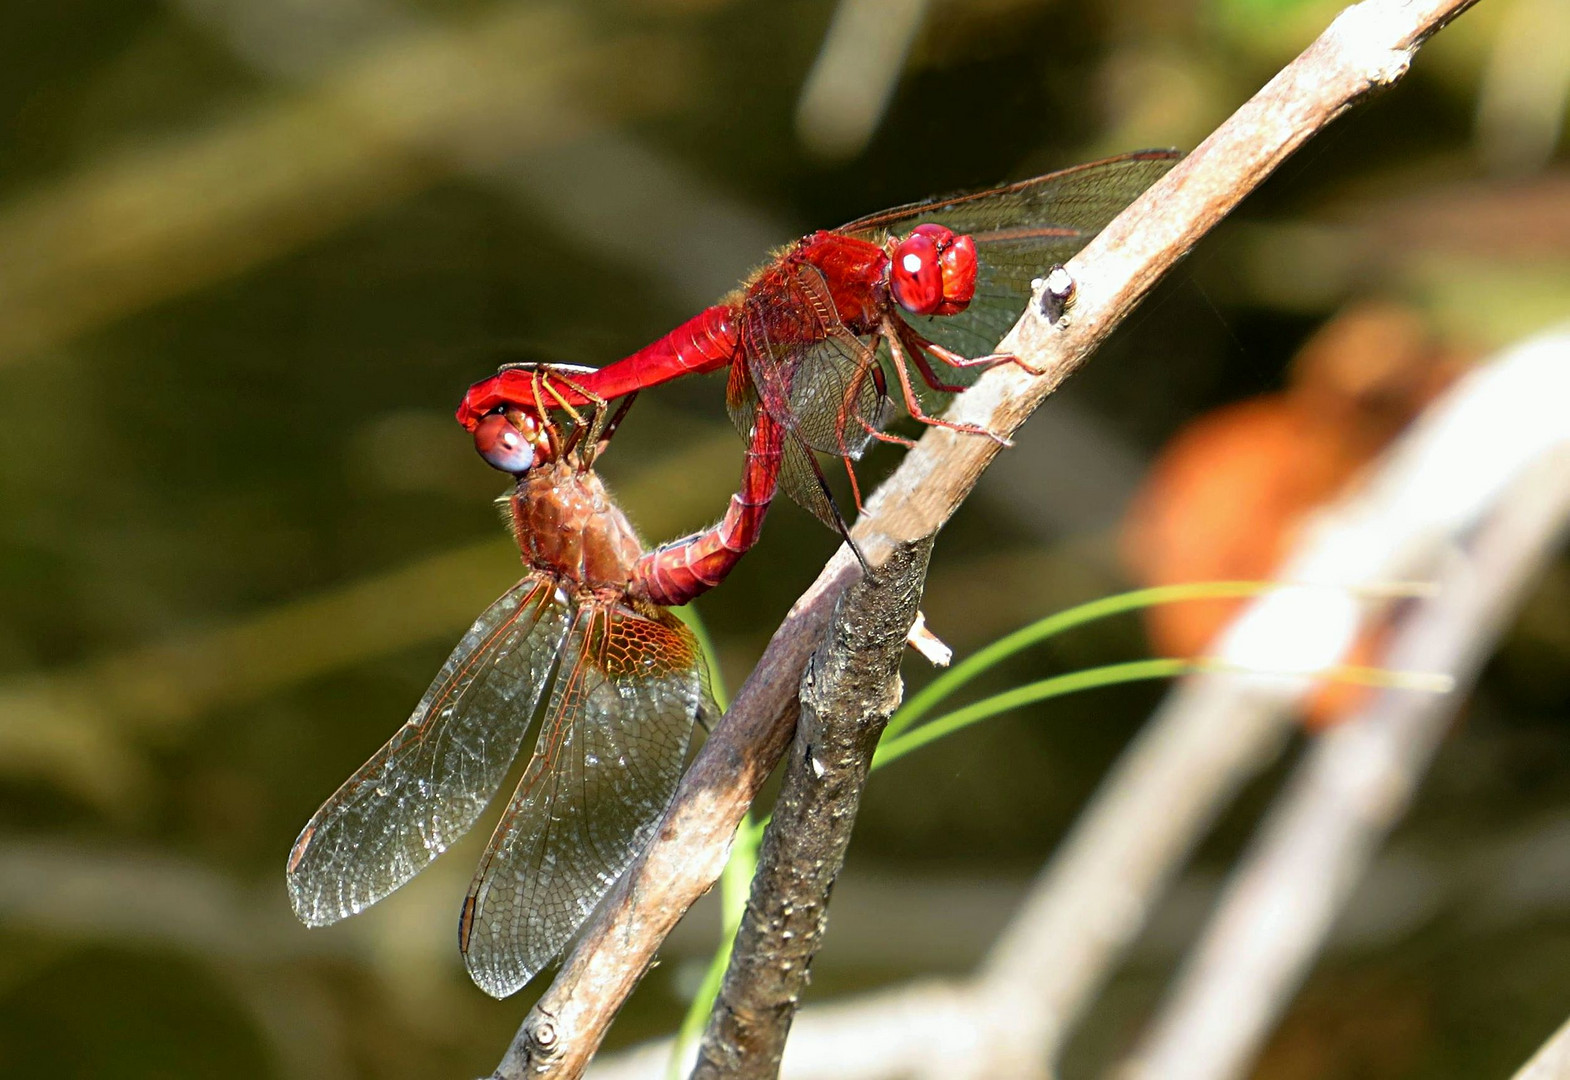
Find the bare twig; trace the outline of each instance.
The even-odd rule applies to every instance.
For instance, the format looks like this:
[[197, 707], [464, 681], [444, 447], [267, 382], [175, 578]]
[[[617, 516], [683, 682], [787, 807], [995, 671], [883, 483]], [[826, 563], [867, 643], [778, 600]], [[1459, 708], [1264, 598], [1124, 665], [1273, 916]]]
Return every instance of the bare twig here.
[[[1177, 260], [1295, 149], [1362, 96], [1401, 77], [1417, 45], [1474, 0], [1367, 0], [1348, 10], [1312, 45], [1167, 176], [1108, 227], [1067, 267], [1080, 287], [1072, 315], [1050, 324], [1031, 309], [1000, 346], [1045, 373], [1034, 377], [1009, 365], [990, 372], [958, 399], [948, 418], [998, 431], [1013, 431], [1077, 368]], [[495, 1076], [579, 1076], [621, 1004], [682, 912], [717, 878], [737, 823], [789, 740], [797, 678], [834, 600], [859, 571], [843, 549], [787, 617], [734, 705], [689, 769], [655, 840], [606, 898], [553, 984], [525, 1020]], [[993, 441], [931, 428], [870, 501], [854, 533], [876, 569], [896, 544], [933, 535], [953, 514], [999, 449]]]
[[897, 549], [874, 580], [861, 579], [845, 595], [837, 608], [833, 631], [815, 653], [802, 682], [800, 716], [784, 781], [764, 838], [749, 902], [693, 1075], [704, 1078], [775, 1076], [809, 966], [826, 930], [829, 893], [841, 869], [877, 742], [900, 698], [899, 665], [922, 592], [932, 544], [930, 539]]
[[1514, 1076], [1511, 1080], [1567, 1080], [1570, 1076], [1570, 1021], [1566, 1021], [1554, 1034]]
[[[1214, 1080], [1242, 1075], [1294, 994], [1337, 917], [1390, 829], [1403, 813], [1462, 697], [1386, 689], [1322, 739], [1301, 766], [1231, 883], [1211, 926], [1191, 957], [1169, 1001], [1124, 1074], [1130, 1078]], [[1432, 449], [1461, 448], [1479, 472], [1503, 464], [1500, 485], [1516, 479], [1476, 534], [1440, 566], [1441, 591], [1406, 614], [1384, 664], [1392, 669], [1449, 673], [1461, 687], [1473, 682], [1525, 588], [1557, 546], [1570, 513], [1570, 424], [1559, 418], [1528, 436], [1539, 455], [1522, 477], [1522, 463], [1500, 431], [1532, 425], [1532, 396], [1556, 395], [1553, 371], [1570, 371], [1570, 332], [1524, 345], [1461, 387], [1430, 422], [1430, 435], [1444, 441]], [[1426, 461], [1429, 475], [1452, 483], [1444, 462]], [[1408, 469], [1413, 489], [1421, 489], [1422, 477]], [[1471, 427], [1460, 422], [1473, 411]]]

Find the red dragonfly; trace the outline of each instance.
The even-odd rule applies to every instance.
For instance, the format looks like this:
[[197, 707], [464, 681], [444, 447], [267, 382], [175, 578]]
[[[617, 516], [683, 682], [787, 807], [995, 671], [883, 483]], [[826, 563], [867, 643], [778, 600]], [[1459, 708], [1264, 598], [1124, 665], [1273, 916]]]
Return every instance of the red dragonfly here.
[[477, 438], [494, 453], [508, 453], [517, 481], [504, 505], [528, 572], [473, 623], [404, 726], [319, 809], [301, 833], [287, 862], [287, 884], [295, 912], [309, 926], [325, 925], [361, 911], [407, 882], [468, 830], [501, 786], [537, 712], [541, 730], [519, 784], [484, 853], [461, 912], [460, 945], [473, 981], [497, 998], [515, 992], [555, 957], [649, 838], [682, 773], [693, 724], [713, 711], [702, 654], [690, 630], [630, 583], [643, 546], [592, 470], [593, 459], [615, 421], [599, 430], [600, 413], [585, 426], [543, 428], [527, 416], [490, 415], [477, 428]]
[[[719, 524], [642, 556], [632, 572], [635, 585], [659, 604], [682, 604], [716, 585], [758, 539], [765, 514], [779, 486], [842, 536], [848, 534], [815, 452], [843, 458], [859, 508], [860, 499], [852, 464], [873, 438], [912, 446], [911, 441], [882, 431], [891, 411], [888, 375], [892, 373], [907, 412], [922, 423], [985, 435], [993, 434], [926, 414], [918, 398], [910, 368], [935, 392], [961, 390], [954, 371], [1020, 360], [990, 351], [1023, 310], [1034, 277], [1070, 257], [1181, 157], [1176, 151], [1142, 151], [1059, 171], [989, 191], [903, 206], [858, 219], [834, 231], [820, 230], [777, 252], [735, 292], [650, 345], [611, 365], [575, 378], [572, 386], [543, 383], [530, 369], [504, 370], [470, 388], [456, 416], [471, 432], [497, 409], [523, 409], [542, 419], [554, 408], [594, 405], [690, 373], [730, 368], [727, 399], [733, 420], [748, 442], [742, 485]], [[503, 470], [507, 460], [486, 458]]]

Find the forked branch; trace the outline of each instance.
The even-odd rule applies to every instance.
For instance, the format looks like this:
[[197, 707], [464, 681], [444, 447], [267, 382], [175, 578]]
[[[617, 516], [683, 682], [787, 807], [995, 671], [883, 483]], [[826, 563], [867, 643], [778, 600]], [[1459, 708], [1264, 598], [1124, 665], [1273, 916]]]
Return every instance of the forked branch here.
[[[1305, 768], [1326, 755], [1336, 759], [1310, 793], [1349, 802], [1356, 828], [1340, 828], [1348, 817], [1316, 808], [1312, 817], [1335, 832], [1336, 843], [1313, 842], [1286, 863], [1296, 879], [1237, 889], [1261, 917], [1255, 930], [1212, 956], [1237, 970], [1228, 977], [1209, 964], [1206, 981], [1228, 988], [1227, 998], [1195, 1012], [1216, 1022], [1177, 1041], [1178, 1053], [1147, 1075], [1195, 1075], [1220, 1063], [1216, 1050], [1256, 1040], [1270, 1014], [1289, 996], [1284, 976], [1353, 876], [1346, 852], [1364, 848], [1368, 829], [1386, 829], [1414, 783], [1413, 764], [1432, 750], [1432, 735], [1413, 731], [1411, 710], [1455, 707], [1530, 566], [1554, 548], [1553, 535], [1570, 517], [1570, 419], [1557, 404], [1570, 396], [1570, 325], [1508, 349], [1485, 362], [1433, 404], [1361, 483], [1322, 509], [1276, 576], [1297, 587], [1263, 594], [1245, 607], [1213, 645], [1218, 661], [1262, 670], [1257, 676], [1218, 672], [1179, 683], [1113, 768], [1025, 897], [983, 964], [966, 979], [909, 984], [807, 1009], [794, 1024], [782, 1071], [796, 1080], [1050, 1076], [1080, 1018], [1124, 958], [1210, 822], [1271, 761], [1290, 727], [1289, 711], [1316, 687], [1315, 672], [1342, 654], [1380, 612], [1391, 582], [1437, 582], [1438, 590], [1400, 607], [1402, 640], [1425, 624], [1444, 630], [1440, 641], [1465, 654], [1424, 650], [1386, 660], [1436, 688], [1453, 678], [1454, 695], [1408, 689], [1381, 696], [1382, 705], [1407, 716], [1397, 726], [1351, 720], [1320, 739]], [[605, 1080], [660, 1077], [671, 1048], [653, 1044], [604, 1064]], [[1545, 852], [1562, 848], [1562, 823], [1553, 823], [1537, 841], [1509, 840], [1514, 879], [1545, 865]], [[1450, 860], [1429, 870], [1431, 897], [1466, 888], [1476, 875]], [[1471, 902], [1495, 917], [1509, 899], [1473, 889]], [[1487, 854], [1476, 863], [1496, 877], [1500, 857]], [[1410, 920], [1383, 923], [1390, 935], [1411, 931]], [[1363, 611], [1355, 622], [1334, 615]]]
[[[1066, 317], [1049, 324], [1034, 304], [1000, 346], [1044, 373], [1033, 377], [1008, 364], [989, 373], [958, 399], [948, 419], [1011, 433], [1089, 356], [1154, 285], [1196, 242], [1304, 142], [1365, 95], [1400, 78], [1419, 44], [1476, 0], [1367, 0], [1345, 11], [1317, 40], [1069, 263], [1068, 270], [1078, 284], [1077, 304]], [[580, 1076], [615, 1015], [682, 914], [719, 877], [737, 824], [788, 744], [796, 716], [796, 688], [807, 657], [827, 626], [835, 600], [861, 571], [843, 548], [787, 616], [728, 713], [693, 762], [654, 841], [607, 897], [550, 988], [527, 1017], [494, 1076], [503, 1080], [534, 1076]], [[854, 534], [876, 570], [897, 545], [933, 536], [961, 504], [1000, 447], [992, 441], [932, 428], [872, 498]]]

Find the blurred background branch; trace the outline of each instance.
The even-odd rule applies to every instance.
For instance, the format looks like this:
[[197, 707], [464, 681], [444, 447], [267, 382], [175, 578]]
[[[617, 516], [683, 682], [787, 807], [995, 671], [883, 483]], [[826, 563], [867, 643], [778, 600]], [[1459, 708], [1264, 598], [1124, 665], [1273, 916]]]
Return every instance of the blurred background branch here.
[[1513, 1080], [1557, 1080], [1570, 1074], [1570, 1022], [1566, 1022], [1514, 1076]]
[[[1409, 806], [1440, 740], [1529, 585], [1560, 547], [1570, 515], [1570, 424], [1537, 404], [1570, 389], [1570, 330], [1520, 346], [1456, 388], [1419, 430], [1427, 445], [1398, 449], [1395, 466], [1406, 470], [1402, 503], [1386, 512], [1450, 522], [1448, 550], [1433, 568], [1438, 592], [1398, 615], [1380, 663], [1394, 670], [1444, 673], [1456, 679], [1457, 692], [1438, 696], [1386, 688], [1337, 722], [1299, 766], [1227, 887], [1218, 910], [1161, 1012], [1121, 1074], [1131, 1078], [1226, 1078], [1246, 1075], [1383, 840]], [[1424, 513], [1423, 501], [1448, 500], [1470, 480], [1492, 496], [1482, 516]]]
[[[569, 11], [509, 5], [472, 25], [417, 30], [348, 57], [325, 80], [194, 134], [109, 158], [0, 212], [0, 242], [10, 266], [0, 298], [0, 358], [44, 349], [146, 306], [237, 274], [339, 229], [376, 209], [411, 196], [459, 168], [488, 169], [509, 158], [557, 145], [583, 132], [583, 123], [554, 101], [576, 77], [580, 88], [606, 63], [669, 65], [653, 41], [588, 42]], [[606, 104], [614, 111], [662, 106], [645, 88], [635, 96]], [[527, 66], [514, 62], [524, 52], [540, 59]], [[605, 50], [627, 50], [614, 60]]]
[[[13, 271], [0, 281], [0, 360], [46, 348], [136, 310], [243, 272], [460, 174], [472, 176], [557, 214], [557, 223], [591, 245], [660, 276], [686, 304], [705, 303], [728, 288], [756, 255], [788, 234], [605, 126], [678, 107], [684, 61], [673, 41], [650, 35], [595, 38], [570, 6], [502, 3], [470, 23], [439, 23], [369, 0], [281, 12], [246, 0], [191, 0], [183, 5], [257, 70], [278, 79], [287, 90], [197, 134], [102, 160], [63, 182], [0, 210], [0, 240]], [[634, 82], [594, 80], [606, 67], [658, 72], [660, 77]], [[713, 248], [694, 259], [690, 241], [706, 238]]]

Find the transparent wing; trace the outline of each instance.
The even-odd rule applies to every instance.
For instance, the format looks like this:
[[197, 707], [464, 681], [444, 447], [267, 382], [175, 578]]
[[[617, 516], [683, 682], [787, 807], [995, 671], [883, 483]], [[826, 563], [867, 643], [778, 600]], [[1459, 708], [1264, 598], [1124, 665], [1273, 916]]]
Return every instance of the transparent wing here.
[[[742, 330], [738, 362], [750, 377], [758, 399], [774, 418], [812, 449], [846, 458], [857, 458], [871, 439], [869, 428], [878, 428], [886, 417], [887, 392], [872, 348], [843, 325], [824, 276], [815, 266], [803, 263], [776, 269], [749, 289], [742, 313]], [[741, 428], [745, 437], [751, 416]]]
[[727, 403], [734, 425], [748, 441], [759, 410], [765, 410], [784, 430], [779, 486], [795, 501], [831, 529], [843, 534], [846, 530], [814, 451], [854, 462], [891, 414], [884, 375], [875, 350], [847, 329], [840, 320], [824, 277], [816, 268], [805, 264], [780, 270], [751, 288], [742, 316], [741, 346], [727, 385]]
[[1030, 282], [1055, 264], [1068, 261], [1130, 203], [1182, 158], [1175, 150], [1137, 152], [1077, 166], [983, 192], [901, 206], [853, 221], [839, 231], [880, 244], [889, 235], [902, 236], [918, 223], [931, 222], [974, 237], [979, 263], [976, 297], [964, 312], [951, 316], [906, 317], [920, 334], [964, 356], [988, 355], [1019, 316], [1030, 293]]
[[787, 430], [783, 442], [779, 483], [781, 488], [796, 503], [811, 513], [828, 528], [844, 536], [848, 533], [848, 526], [836, 504], [821, 467], [812, 450], [796, 435]]
[[[845, 526], [812, 450], [788, 422], [782, 422], [782, 455], [778, 482], [781, 489], [795, 502], [832, 530], [844, 534]], [[743, 361], [732, 365], [727, 388], [727, 405], [733, 422], [746, 440], [751, 441], [751, 430], [762, 407], [757, 389]], [[866, 443], [863, 439], [849, 458], [857, 456]]]
[[890, 412], [886, 383], [872, 347], [844, 327], [833, 304], [832, 295], [819, 269], [803, 264], [797, 274], [797, 290], [821, 327], [821, 337], [801, 344], [790, 361], [792, 370], [800, 376], [789, 380], [788, 395], [795, 433], [808, 448], [843, 458], [858, 459], [872, 438], [871, 431], [881, 429]]
[[1144, 150], [1079, 165], [985, 191], [906, 204], [857, 219], [835, 230], [878, 243], [888, 234], [902, 235], [921, 221], [943, 225], [956, 233], [970, 233], [979, 241], [1038, 234], [1042, 240], [1073, 240], [1066, 233], [1077, 233], [1081, 244], [1099, 231], [1141, 193], [1174, 166], [1184, 156], [1176, 150]]
[[404, 884], [464, 834], [498, 790], [522, 742], [566, 630], [567, 615], [553, 586], [532, 576], [521, 581], [488, 608], [463, 637], [408, 720], [389, 741], [324, 803], [297, 838], [288, 863], [287, 885], [296, 914], [306, 925], [325, 925], [361, 911]]
[[499, 998], [515, 992], [555, 958], [649, 838], [681, 775], [693, 723], [710, 701], [701, 653], [690, 631], [664, 609], [649, 617], [618, 605], [588, 604], [579, 613], [564, 647], [563, 658], [534, 753], [479, 866], [460, 920], [460, 943], [472, 978], [483, 990]]

